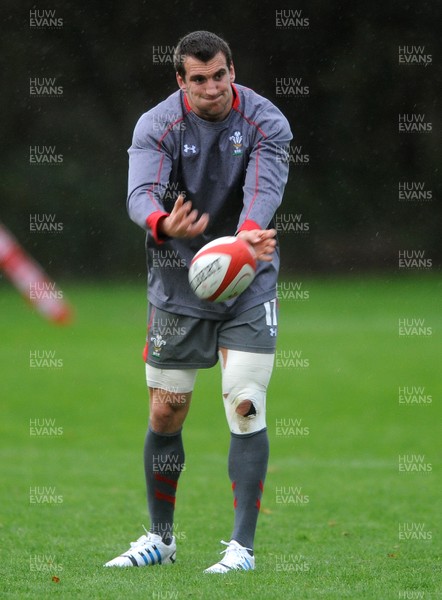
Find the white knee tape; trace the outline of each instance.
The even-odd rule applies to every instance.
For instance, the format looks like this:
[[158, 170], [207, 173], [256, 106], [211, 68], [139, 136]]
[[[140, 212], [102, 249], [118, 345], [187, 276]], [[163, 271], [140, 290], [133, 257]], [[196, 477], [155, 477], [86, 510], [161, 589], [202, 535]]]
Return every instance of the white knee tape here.
[[183, 393], [193, 392], [197, 371], [196, 369], [159, 369], [146, 363], [146, 381], [148, 386], [154, 388], [159, 388], [170, 392]]
[[[274, 354], [262, 354], [232, 350], [228, 349], [225, 365], [220, 352], [220, 359], [222, 367], [222, 390], [227, 421], [231, 432], [237, 434], [248, 434], [257, 432], [266, 427], [266, 392], [273, 368]], [[242, 416], [236, 412], [237, 406], [246, 399], [252, 402], [255, 413], [248, 416]]]

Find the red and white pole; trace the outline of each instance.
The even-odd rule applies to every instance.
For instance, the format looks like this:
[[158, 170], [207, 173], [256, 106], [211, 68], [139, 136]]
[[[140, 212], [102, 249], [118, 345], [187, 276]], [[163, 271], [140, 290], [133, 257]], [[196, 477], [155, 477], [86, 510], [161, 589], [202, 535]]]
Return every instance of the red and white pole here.
[[25, 299], [33, 305], [47, 320], [60, 324], [66, 324], [71, 321], [73, 314], [71, 307], [63, 298], [63, 294], [49, 278], [40, 265], [28, 254], [5, 226], [0, 223], [0, 268], [11, 281]]

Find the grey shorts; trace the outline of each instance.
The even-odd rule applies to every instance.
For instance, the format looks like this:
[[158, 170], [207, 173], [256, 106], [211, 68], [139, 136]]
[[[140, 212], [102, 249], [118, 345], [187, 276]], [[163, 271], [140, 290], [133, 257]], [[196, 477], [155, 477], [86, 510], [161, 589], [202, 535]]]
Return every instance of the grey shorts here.
[[208, 368], [217, 364], [219, 347], [236, 350], [266, 354], [275, 353], [277, 330], [277, 300], [275, 299], [252, 308], [229, 320], [222, 321], [203, 319], [169, 313], [149, 304], [148, 324], [145, 353], [145, 361], [152, 366], [165, 369], [185, 369]]

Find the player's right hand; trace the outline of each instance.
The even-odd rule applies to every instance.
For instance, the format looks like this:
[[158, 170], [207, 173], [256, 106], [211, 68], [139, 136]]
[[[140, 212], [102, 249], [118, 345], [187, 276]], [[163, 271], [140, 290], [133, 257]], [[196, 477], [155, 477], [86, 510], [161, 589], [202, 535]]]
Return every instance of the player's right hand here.
[[170, 214], [159, 221], [158, 228], [160, 233], [169, 237], [178, 238], [193, 238], [203, 233], [207, 226], [209, 221], [209, 214], [203, 213], [198, 219], [198, 211], [195, 209], [192, 210], [192, 205], [190, 201], [185, 201], [184, 195], [179, 195]]

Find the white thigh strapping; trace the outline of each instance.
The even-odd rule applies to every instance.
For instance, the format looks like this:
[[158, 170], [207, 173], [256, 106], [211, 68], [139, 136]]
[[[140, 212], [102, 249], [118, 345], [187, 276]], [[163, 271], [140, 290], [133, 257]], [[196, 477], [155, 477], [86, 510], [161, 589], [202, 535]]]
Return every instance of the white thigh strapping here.
[[159, 388], [170, 392], [181, 393], [185, 393], [192, 392], [194, 387], [197, 371], [197, 369], [160, 369], [146, 363], [146, 381], [148, 386], [152, 388]]
[[[227, 421], [231, 432], [237, 434], [245, 434], [256, 433], [266, 427], [266, 392], [272, 372], [274, 359], [274, 354], [262, 354], [228, 349], [225, 365], [221, 353], [219, 353], [222, 370], [222, 390]], [[236, 412], [236, 407], [246, 399], [252, 402], [256, 413], [245, 417]]]

